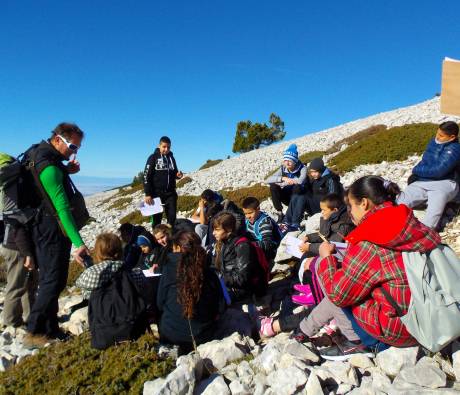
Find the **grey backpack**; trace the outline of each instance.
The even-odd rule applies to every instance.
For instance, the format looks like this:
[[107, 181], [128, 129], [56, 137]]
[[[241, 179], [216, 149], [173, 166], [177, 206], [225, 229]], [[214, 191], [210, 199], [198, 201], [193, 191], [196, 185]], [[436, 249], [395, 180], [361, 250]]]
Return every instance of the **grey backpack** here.
[[460, 336], [460, 260], [451, 248], [442, 244], [426, 254], [415, 252], [402, 252], [405, 269], [411, 293], [411, 300], [407, 314], [403, 315], [400, 309], [388, 294], [384, 292], [388, 300], [393, 306], [410, 334], [425, 348], [433, 352], [438, 351]]

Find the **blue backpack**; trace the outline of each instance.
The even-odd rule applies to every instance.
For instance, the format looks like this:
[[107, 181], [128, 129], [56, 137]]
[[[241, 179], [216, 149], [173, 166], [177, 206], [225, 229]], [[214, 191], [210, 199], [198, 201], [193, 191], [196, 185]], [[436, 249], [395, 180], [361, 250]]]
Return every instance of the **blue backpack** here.
[[[261, 221], [268, 217], [269, 218], [272, 225], [272, 233], [273, 239], [279, 247], [279, 245], [283, 237], [283, 235], [278, 225], [271, 217], [266, 214], [262, 212], [258, 219], [255, 221], [254, 226], [254, 231], [256, 239], [256, 240], [260, 241], [262, 240], [262, 236], [259, 229]], [[246, 220], [246, 226], [247, 228], [249, 224], [249, 220]]]

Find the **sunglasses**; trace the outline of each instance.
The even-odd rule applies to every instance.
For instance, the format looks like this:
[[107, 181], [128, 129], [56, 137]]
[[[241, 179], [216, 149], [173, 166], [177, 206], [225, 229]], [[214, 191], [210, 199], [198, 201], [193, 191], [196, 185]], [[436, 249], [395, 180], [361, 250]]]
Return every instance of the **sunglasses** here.
[[66, 145], [71, 151], [76, 152], [80, 147], [72, 143], [71, 143], [65, 139], [62, 135], [57, 134], [57, 138], [58, 136]]

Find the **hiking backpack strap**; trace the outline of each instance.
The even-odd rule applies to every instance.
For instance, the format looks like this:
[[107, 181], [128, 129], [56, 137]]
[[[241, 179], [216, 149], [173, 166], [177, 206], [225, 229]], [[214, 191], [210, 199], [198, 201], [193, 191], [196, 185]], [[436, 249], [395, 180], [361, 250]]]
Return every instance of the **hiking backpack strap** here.
[[400, 307], [395, 300], [390, 294], [387, 290], [382, 287], [379, 288], [390, 305], [394, 308], [396, 312], [398, 317], [400, 317], [404, 316], [404, 315]]
[[63, 235], [67, 237], [67, 234], [62, 223], [52, 202], [49, 196], [45, 190], [40, 180], [38, 172], [36, 167], [37, 163], [35, 161], [35, 155], [29, 159], [25, 161], [25, 166], [32, 176], [34, 180], [36, 186], [40, 194], [49, 213], [53, 215], [57, 221], [61, 230]]

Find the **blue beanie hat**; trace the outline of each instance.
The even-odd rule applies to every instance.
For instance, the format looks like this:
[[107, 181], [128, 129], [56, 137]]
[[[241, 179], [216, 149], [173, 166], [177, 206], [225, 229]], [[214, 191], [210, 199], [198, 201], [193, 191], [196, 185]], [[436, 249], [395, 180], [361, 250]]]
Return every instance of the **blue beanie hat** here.
[[298, 157], [298, 153], [296, 144], [291, 144], [285, 151], [283, 155], [283, 160], [289, 160], [295, 163], [296, 163], [299, 161]]
[[147, 237], [143, 235], [139, 235], [137, 238], [136, 244], [140, 247], [145, 245], [151, 248], [152, 248], [152, 246], [151, 242]]

